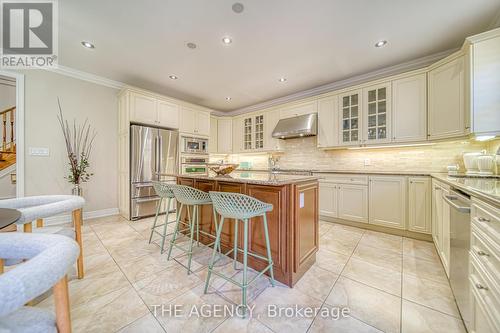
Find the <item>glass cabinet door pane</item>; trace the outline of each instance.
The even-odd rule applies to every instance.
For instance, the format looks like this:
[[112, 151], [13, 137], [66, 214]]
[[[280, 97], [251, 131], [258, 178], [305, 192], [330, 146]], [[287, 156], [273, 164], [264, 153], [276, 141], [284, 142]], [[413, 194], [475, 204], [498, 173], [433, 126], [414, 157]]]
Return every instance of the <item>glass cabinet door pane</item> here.
[[376, 101], [376, 90], [371, 90], [369, 91], [368, 92], [368, 103]]
[[385, 113], [386, 111], [386, 102], [384, 101], [380, 101], [382, 102], [378, 102], [378, 113]]
[[350, 128], [350, 120], [348, 119], [344, 119], [343, 122], [343, 129], [345, 130], [349, 130]]
[[368, 106], [368, 114], [371, 115], [376, 113], [376, 103], [369, 103]]
[[386, 114], [379, 114], [378, 117], [378, 126], [385, 126], [386, 124]]
[[352, 95], [351, 98], [351, 106], [356, 105], [358, 105], [358, 94], [354, 94], [356, 95]]
[[358, 108], [357, 106], [353, 106], [352, 108], [351, 106], [351, 117], [358, 117]]
[[351, 130], [351, 141], [358, 141], [358, 132], [357, 130], [353, 130], [352, 132]]
[[350, 116], [349, 112], [349, 108], [344, 108], [343, 111], [343, 119], [348, 119]]
[[378, 138], [381, 139], [385, 139], [386, 137], [386, 128], [384, 127], [380, 127], [378, 130]]
[[350, 102], [349, 104], [349, 96], [345, 96], [344, 98], [343, 96], [343, 107], [345, 107], [349, 106]]
[[358, 129], [358, 120], [357, 118], [353, 118], [352, 120], [351, 118], [351, 129]]
[[350, 137], [349, 133], [351, 132], [347, 131], [343, 131], [343, 142], [348, 142], [350, 141]]
[[372, 127], [376, 126], [376, 115], [372, 115], [368, 116], [368, 127]]
[[376, 99], [381, 100], [385, 100], [386, 98], [386, 88], [382, 88], [378, 89], [378, 98]]

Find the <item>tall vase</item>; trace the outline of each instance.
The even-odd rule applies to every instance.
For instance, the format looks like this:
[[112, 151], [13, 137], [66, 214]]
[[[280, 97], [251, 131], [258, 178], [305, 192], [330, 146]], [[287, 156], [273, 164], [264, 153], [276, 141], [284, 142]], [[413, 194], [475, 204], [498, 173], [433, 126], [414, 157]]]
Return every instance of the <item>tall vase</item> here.
[[74, 184], [74, 186], [72, 190], [72, 195], [79, 196], [83, 196], [83, 190], [80, 186], [80, 184]]

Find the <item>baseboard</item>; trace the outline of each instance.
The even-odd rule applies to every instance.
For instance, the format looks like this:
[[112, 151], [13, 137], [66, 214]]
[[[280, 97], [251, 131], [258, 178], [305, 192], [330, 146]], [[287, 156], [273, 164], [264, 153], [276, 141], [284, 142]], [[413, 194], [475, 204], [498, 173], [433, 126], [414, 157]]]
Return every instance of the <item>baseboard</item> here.
[[[84, 209], [83, 214], [83, 220], [108, 216], [120, 214], [118, 208], [108, 208], [106, 209], [91, 211], [86, 212]], [[72, 221], [72, 217], [71, 214], [65, 214], [63, 215], [59, 215], [44, 219], [44, 225], [54, 225], [67, 223]]]
[[407, 230], [398, 229], [370, 224], [358, 222], [350, 221], [344, 219], [328, 217], [329, 216], [320, 216], [320, 220], [328, 222], [338, 223], [341, 224], [360, 228], [368, 230], [386, 233], [394, 235], [432, 242], [432, 235], [428, 234], [420, 233]]

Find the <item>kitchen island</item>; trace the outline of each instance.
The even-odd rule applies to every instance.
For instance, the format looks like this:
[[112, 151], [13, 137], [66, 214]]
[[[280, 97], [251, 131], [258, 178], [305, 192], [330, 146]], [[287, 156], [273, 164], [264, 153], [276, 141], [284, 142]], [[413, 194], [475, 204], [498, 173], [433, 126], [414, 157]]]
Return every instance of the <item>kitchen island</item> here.
[[[272, 257], [274, 264], [274, 278], [287, 286], [292, 287], [315, 262], [318, 248], [319, 233], [318, 194], [319, 187], [317, 177], [311, 176], [280, 175], [272, 174], [238, 173], [230, 176], [217, 176], [181, 175], [177, 176], [177, 183], [193, 187], [206, 192], [213, 191], [242, 193], [273, 205], [273, 211], [268, 213], [268, 223]], [[252, 219], [249, 225], [249, 251], [266, 257], [266, 248], [262, 222], [260, 217]], [[200, 230], [216, 235], [212, 206], [206, 206], [200, 207]], [[221, 243], [222, 251], [226, 252], [232, 248], [234, 233], [234, 220], [224, 224], [221, 236]], [[248, 256], [248, 266], [260, 271], [265, 268], [268, 263], [260, 259]], [[208, 237], [200, 235], [200, 241], [206, 244], [214, 241]], [[239, 228], [238, 244], [242, 244], [243, 237], [242, 228]], [[185, 209], [181, 215], [183, 220], [187, 220]], [[240, 253], [238, 260], [243, 261]]]

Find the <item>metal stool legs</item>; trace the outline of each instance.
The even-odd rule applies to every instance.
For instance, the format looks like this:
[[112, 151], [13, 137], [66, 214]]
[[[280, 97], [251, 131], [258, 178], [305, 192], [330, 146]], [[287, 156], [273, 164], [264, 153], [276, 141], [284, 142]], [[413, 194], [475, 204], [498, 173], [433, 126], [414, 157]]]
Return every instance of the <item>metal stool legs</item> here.
[[[240, 221], [243, 223], [243, 274], [242, 283], [240, 283], [231, 278], [229, 278], [222, 274], [213, 270], [216, 260], [215, 261], [217, 248], [220, 248], [221, 234], [225, 219], [222, 215], [216, 231], [216, 239], [208, 269], [204, 292], [207, 293], [210, 280], [212, 273], [242, 288], [242, 305], [246, 311], [247, 305], [247, 292], [248, 286], [267, 271], [270, 271], [269, 281], [274, 288], [275, 284], [273, 270], [273, 261], [272, 261], [266, 214], [262, 214], [263, 220], [267, 252], [267, 258], [248, 251], [248, 230], [250, 219], [246, 218], [241, 220], [235, 219], [234, 249], [228, 252], [233, 251], [233, 264], [236, 269], [237, 253], [242, 250], [237, 248], [238, 228]], [[256, 276], [250, 281], [248, 281], [248, 255], [267, 261], [268, 265]]]
[[[165, 240], [168, 235], [167, 234], [167, 228], [169, 224], [176, 223], [177, 219], [173, 221], [168, 221], [170, 210], [171, 203], [173, 199], [171, 198], [167, 198], [167, 210], [165, 214], [165, 220], [163, 224], [161, 224], [157, 225], [162, 202], [164, 198], [160, 197], [160, 199], [158, 203], [154, 221], [151, 230], [149, 241], [150, 244], [152, 241], [153, 234], [155, 233], [159, 234], [162, 240], [161, 241], [161, 254], [163, 254], [164, 250]], [[162, 227], [163, 225], [162, 232], [160, 232], [156, 231], [156, 228]]]

